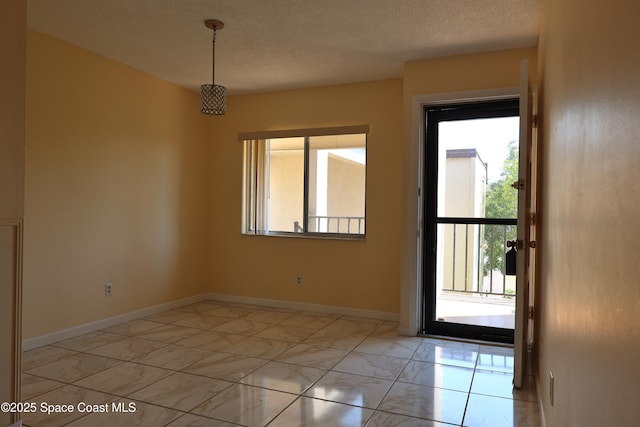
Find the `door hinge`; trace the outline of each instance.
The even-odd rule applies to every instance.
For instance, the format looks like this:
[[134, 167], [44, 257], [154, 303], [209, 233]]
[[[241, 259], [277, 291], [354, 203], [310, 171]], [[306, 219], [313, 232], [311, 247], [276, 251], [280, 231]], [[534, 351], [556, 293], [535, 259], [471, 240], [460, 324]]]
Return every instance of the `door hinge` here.
[[537, 128], [538, 124], [538, 115], [533, 115], [531, 118], [531, 124], [533, 128]]
[[529, 306], [528, 309], [528, 318], [530, 319], [534, 319], [534, 308], [533, 306]]
[[537, 213], [533, 212], [529, 214], [529, 221], [530, 225], [536, 225], [536, 214]]

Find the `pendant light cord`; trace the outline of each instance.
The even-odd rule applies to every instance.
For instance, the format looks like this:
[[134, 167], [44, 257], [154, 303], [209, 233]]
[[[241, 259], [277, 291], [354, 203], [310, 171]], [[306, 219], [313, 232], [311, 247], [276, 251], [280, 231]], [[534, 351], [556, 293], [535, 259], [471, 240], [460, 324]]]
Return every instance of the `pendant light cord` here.
[[212, 50], [212, 84], [214, 87], [215, 83], [215, 53], [216, 33], [216, 27], [214, 24], [213, 29]]

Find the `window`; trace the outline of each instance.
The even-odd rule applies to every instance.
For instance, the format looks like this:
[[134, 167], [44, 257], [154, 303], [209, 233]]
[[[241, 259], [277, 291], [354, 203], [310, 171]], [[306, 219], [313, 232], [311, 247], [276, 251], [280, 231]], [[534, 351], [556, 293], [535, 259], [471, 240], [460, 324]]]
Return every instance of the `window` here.
[[312, 235], [363, 237], [365, 233], [366, 142], [368, 126], [354, 126], [352, 127], [241, 134], [244, 145], [245, 176], [244, 187], [243, 232], [247, 234]]

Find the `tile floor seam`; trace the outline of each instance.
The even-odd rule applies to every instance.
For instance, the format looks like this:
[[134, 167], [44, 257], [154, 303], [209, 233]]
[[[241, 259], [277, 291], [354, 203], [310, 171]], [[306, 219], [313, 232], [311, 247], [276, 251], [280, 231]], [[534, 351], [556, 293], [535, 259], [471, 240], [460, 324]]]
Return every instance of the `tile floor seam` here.
[[264, 425], [264, 427], [268, 427], [270, 425], [283, 414], [286, 410], [294, 405], [296, 401], [302, 398], [302, 395], [298, 395], [297, 397], [284, 408], [275, 416]]
[[[387, 390], [384, 395], [380, 400], [378, 403], [377, 407], [375, 409], [376, 411], [380, 410], [379, 408], [380, 406], [385, 400], [397, 382], [397, 380], [394, 380], [391, 385]], [[387, 411], [381, 410], [384, 412], [389, 412]], [[392, 413], [393, 415], [393, 411], [388, 413]]]
[[[190, 372], [180, 371], [175, 371], [186, 374], [197, 376], [202, 378], [215, 380], [218, 381], [222, 381], [230, 383], [225, 389], [219, 391], [214, 394], [217, 394], [225, 390], [233, 385], [238, 385], [256, 388], [284, 393], [297, 396], [299, 396], [302, 394], [283, 391], [278, 389], [266, 387], [243, 383], [241, 381], [249, 376], [260, 368], [266, 365], [262, 365], [251, 372], [237, 380], [233, 380], [207, 376], [207, 375]], [[214, 396], [210, 397], [204, 401], [211, 399]], [[298, 364], [293, 366], [299, 366]], [[161, 381], [163, 378], [157, 381]]]
[[276, 391], [274, 392], [289, 394], [293, 396], [299, 397], [304, 396], [304, 394], [296, 393], [288, 391], [284, 391], [280, 389], [272, 388], [268, 387], [260, 386], [238, 382], [239, 383], [233, 383], [235, 384], [244, 386], [252, 388], [260, 389], [270, 391]]
[[460, 425], [464, 427], [465, 420], [467, 416], [467, 412], [471, 396], [471, 392], [476, 374], [477, 368], [480, 358], [480, 349], [478, 349], [478, 354], [476, 355], [476, 359], [474, 365], [472, 377], [469, 387], [469, 391], [467, 392], [467, 396], [463, 413], [463, 416]]
[[461, 427], [462, 423], [458, 424], [454, 424], [447, 422], [441, 421], [434, 419], [424, 418], [411, 415], [401, 414], [387, 410], [383, 409], [375, 409], [375, 412], [380, 412], [392, 415], [400, 415], [418, 420], [423, 420], [436, 422], [441, 424], [444, 426], [449, 427], [447, 426], [456, 427]]
[[[145, 404], [148, 405], [156, 406], [174, 411], [182, 412], [183, 414], [187, 414], [191, 413], [192, 410], [199, 406], [206, 401], [210, 399], [211, 398], [206, 398], [187, 411], [183, 410], [177, 409], [173, 407], [157, 403], [153, 403], [139, 398], [134, 398], [127, 396], [123, 396], [126, 398], [132, 401], [140, 402]], [[147, 387], [142, 387], [145, 388]]]
[[[290, 403], [287, 407], [292, 406], [298, 399], [307, 398], [305, 399], [317, 400], [333, 404], [349, 406], [355, 408], [370, 409], [372, 412], [371, 416], [377, 409], [368, 407], [364, 407], [347, 403], [341, 402], [337, 402], [332, 400], [302, 395], [298, 395], [298, 396], [294, 401]], [[285, 408], [264, 427], [266, 427], [277, 419], [280, 414], [287, 409]], [[369, 421], [370, 417], [367, 421]]]

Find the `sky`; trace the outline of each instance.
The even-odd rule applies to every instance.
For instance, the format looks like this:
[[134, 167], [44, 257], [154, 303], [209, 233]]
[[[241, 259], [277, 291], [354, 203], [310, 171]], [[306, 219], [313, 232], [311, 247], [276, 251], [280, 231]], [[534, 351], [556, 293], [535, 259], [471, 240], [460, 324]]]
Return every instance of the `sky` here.
[[482, 161], [488, 164], [488, 179], [489, 183], [499, 180], [503, 163], [508, 153], [508, 143], [514, 140], [519, 141], [519, 117], [500, 118], [465, 120], [446, 122], [440, 122], [439, 133], [439, 139], [440, 149], [462, 149], [475, 148], [479, 154]]

